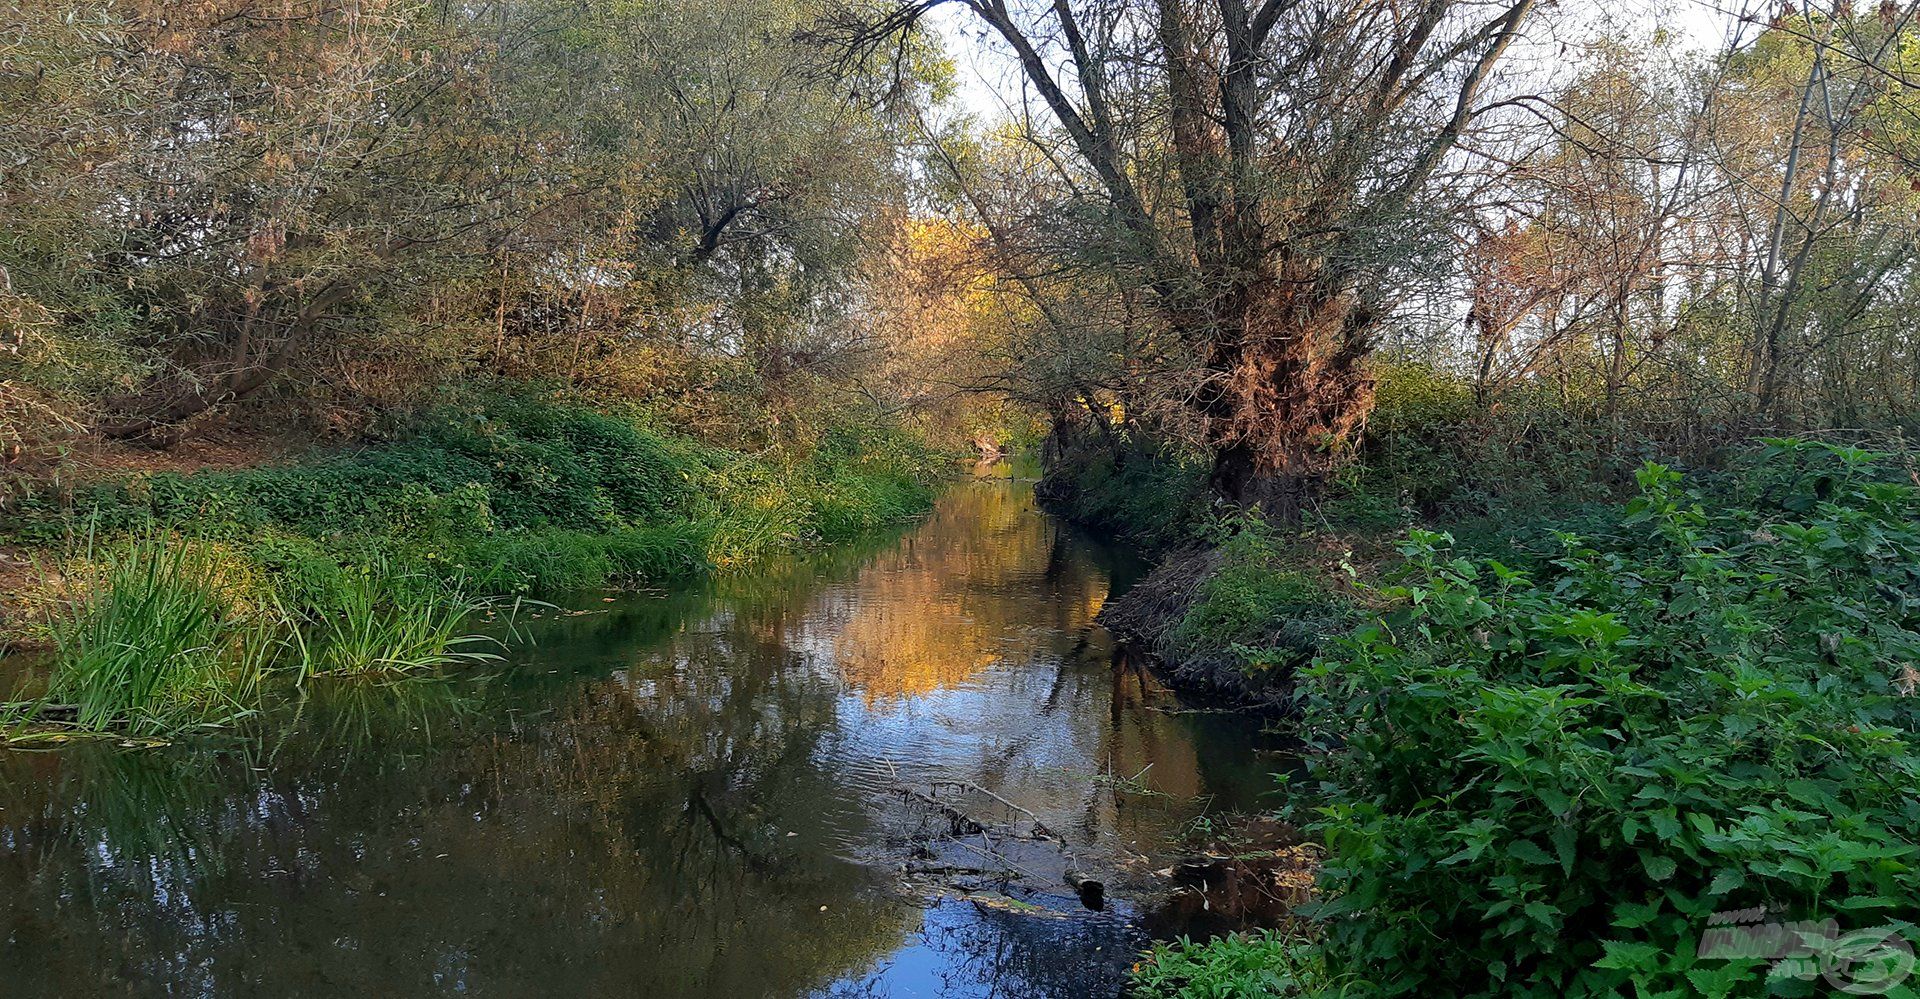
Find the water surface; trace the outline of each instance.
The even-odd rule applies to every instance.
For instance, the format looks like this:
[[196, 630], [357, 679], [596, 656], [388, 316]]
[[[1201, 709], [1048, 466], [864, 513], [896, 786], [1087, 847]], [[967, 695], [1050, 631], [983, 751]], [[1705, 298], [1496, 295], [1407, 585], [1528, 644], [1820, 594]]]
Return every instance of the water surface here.
[[[928, 519], [899, 536], [721, 581], [697, 593], [588, 595], [531, 626], [538, 643], [497, 671], [391, 684], [319, 682], [275, 721], [276, 733], [236, 745], [130, 750], [102, 744], [0, 754], [0, 996], [181, 995], [1085, 996], [1115, 994], [1142, 944], [1135, 894], [1195, 817], [1255, 803], [1275, 768], [1249, 719], [1183, 711], [1138, 670], [1118, 668], [1093, 614], [1139, 567], [1036, 511], [1026, 482], [980, 478], [949, 490]], [[1062, 881], [1069, 868], [1110, 886], [1097, 912]]]

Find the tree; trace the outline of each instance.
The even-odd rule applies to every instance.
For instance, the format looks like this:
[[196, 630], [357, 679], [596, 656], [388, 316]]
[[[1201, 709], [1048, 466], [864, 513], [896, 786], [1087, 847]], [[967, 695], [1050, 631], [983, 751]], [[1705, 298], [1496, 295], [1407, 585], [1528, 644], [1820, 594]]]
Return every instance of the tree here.
[[1438, 0], [1408, 5], [1374, 0], [1217, 0], [1105, 0], [1016, 8], [1004, 0], [916, 0], [844, 28], [841, 38], [855, 46], [889, 38], [944, 2], [955, 3], [996, 34], [1019, 64], [1027, 84], [1057, 127], [1082, 199], [1097, 203], [1105, 253], [1148, 289], [1157, 315], [1207, 372], [1190, 403], [1204, 419], [1216, 491], [1240, 503], [1261, 502], [1282, 516], [1296, 511], [1365, 420], [1372, 399], [1367, 364], [1385, 313], [1380, 291], [1391, 275], [1426, 250], [1416, 218], [1435, 209], [1426, 202], [1434, 181], [1474, 122], [1498, 64], [1533, 12], [1532, 0], [1485, 4]]
[[[24, 0], [0, 41], [0, 269], [0, 342], [24, 345], [0, 356], [0, 442], [47, 406], [103, 435], [164, 446], [218, 414], [279, 386], [348, 403], [402, 402], [425, 386], [475, 368], [524, 377], [752, 394], [777, 421], [866, 349], [849, 296], [874, 225], [898, 207], [902, 189], [885, 100], [857, 70], [843, 79], [796, 35], [819, 7], [811, 3], [501, 0], [456, 5], [432, 0], [92, 0], [79, 4]], [[924, 62], [903, 68], [916, 81], [938, 69]]]

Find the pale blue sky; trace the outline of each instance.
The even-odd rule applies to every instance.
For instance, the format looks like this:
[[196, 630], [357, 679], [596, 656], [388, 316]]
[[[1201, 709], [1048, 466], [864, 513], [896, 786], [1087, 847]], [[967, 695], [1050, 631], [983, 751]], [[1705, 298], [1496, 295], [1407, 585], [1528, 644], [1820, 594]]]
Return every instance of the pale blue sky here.
[[[1649, 34], [1660, 27], [1677, 33], [1692, 50], [1716, 48], [1726, 45], [1729, 30], [1742, 13], [1772, 9], [1762, 0], [1569, 0], [1552, 6], [1544, 17], [1537, 18], [1530, 33], [1536, 52], [1515, 51], [1516, 63], [1532, 62], [1549, 72], [1569, 64], [1558, 56], [1561, 44], [1577, 45], [1597, 37]], [[965, 111], [984, 118], [998, 115], [1022, 98], [1017, 67], [1007, 56], [998, 37], [989, 37], [974, 14], [952, 4], [933, 10], [929, 18], [944, 37], [957, 65], [960, 105]], [[1755, 30], [1750, 24], [1742, 36], [1750, 38]]]

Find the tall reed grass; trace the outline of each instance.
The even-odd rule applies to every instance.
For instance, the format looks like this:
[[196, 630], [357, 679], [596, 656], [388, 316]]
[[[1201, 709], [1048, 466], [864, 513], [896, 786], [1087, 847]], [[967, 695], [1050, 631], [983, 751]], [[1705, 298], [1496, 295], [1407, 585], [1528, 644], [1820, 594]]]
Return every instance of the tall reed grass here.
[[219, 556], [209, 547], [153, 533], [100, 560], [100, 579], [91, 594], [56, 606], [50, 626], [55, 645], [46, 693], [39, 701], [16, 712], [18, 720], [55, 724], [84, 731], [154, 736], [231, 722], [254, 711], [261, 681], [284, 643], [284, 619], [271, 605], [240, 606], [222, 584]]
[[309, 635], [299, 639], [302, 674], [312, 676], [407, 672], [446, 666], [498, 661], [503, 657], [482, 647], [501, 644], [493, 638], [463, 631], [470, 617], [491, 605], [487, 600], [475, 598], [418, 573], [401, 570], [385, 558], [378, 558], [350, 575], [338, 594], [338, 608], [322, 617]]

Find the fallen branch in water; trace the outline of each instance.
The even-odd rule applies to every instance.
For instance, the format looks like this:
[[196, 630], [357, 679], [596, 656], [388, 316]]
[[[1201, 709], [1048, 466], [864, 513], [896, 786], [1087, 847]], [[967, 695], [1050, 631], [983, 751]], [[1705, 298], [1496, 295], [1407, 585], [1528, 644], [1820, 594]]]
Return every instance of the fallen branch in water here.
[[949, 819], [952, 826], [952, 835], [956, 836], [983, 833], [986, 826], [955, 807], [915, 788], [903, 785], [896, 785], [894, 790], [903, 796], [920, 802]]
[[1010, 810], [1026, 816], [1033, 822], [1033, 838], [1044, 839], [1058, 839], [1035, 813], [985, 788], [971, 782], [954, 779], [945, 779], [931, 782], [933, 787], [949, 786], [990, 798], [998, 802]]
[[908, 863], [903, 866], [903, 873], [910, 875], [933, 876], [983, 876], [997, 872], [977, 867], [941, 864], [920, 864]]

